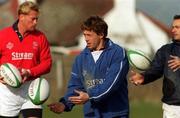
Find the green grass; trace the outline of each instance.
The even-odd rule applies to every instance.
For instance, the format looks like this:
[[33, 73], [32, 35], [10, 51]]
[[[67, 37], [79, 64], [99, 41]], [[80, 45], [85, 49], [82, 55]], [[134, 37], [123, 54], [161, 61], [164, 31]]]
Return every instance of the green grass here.
[[83, 118], [82, 106], [75, 106], [71, 112], [65, 112], [61, 114], [57, 114], [50, 111], [49, 112], [49, 108], [46, 107], [48, 106], [44, 106], [45, 110], [44, 108], [43, 117], [44, 118]]
[[[162, 115], [161, 104], [154, 103], [148, 102], [134, 102], [132, 103], [131, 101], [130, 106], [130, 118], [162, 118]], [[78, 106], [74, 107], [72, 111], [70, 112], [65, 112], [61, 114], [56, 114], [52, 112], [50, 112], [48, 108], [46, 107], [48, 106], [44, 106], [45, 110], [44, 108], [43, 118], [74, 118], [72, 117], [77, 118], [83, 118], [82, 107], [83, 106]]]
[[135, 103], [131, 103], [130, 106], [130, 118], [162, 118], [162, 110], [161, 105], [160, 103], [156, 104], [158, 103], [144, 102], [133, 102]]

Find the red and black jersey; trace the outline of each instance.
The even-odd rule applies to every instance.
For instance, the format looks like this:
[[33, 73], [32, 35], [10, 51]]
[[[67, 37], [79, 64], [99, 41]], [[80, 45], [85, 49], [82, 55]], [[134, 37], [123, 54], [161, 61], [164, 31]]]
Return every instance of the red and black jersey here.
[[50, 47], [48, 42], [47, 39], [43, 33], [37, 30], [30, 32], [25, 36], [22, 38], [21, 34], [19, 33], [18, 29], [16, 29], [17, 24], [15, 23], [16, 24], [12, 26], [14, 27], [8, 27], [0, 31], [0, 64], [7, 63], [7, 62], [11, 63], [17, 67], [18, 68], [22, 68], [29, 69], [31, 73], [32, 78], [28, 78], [31, 79], [33, 79], [42, 75], [43, 74], [48, 73], [50, 70], [52, 62], [50, 51]]

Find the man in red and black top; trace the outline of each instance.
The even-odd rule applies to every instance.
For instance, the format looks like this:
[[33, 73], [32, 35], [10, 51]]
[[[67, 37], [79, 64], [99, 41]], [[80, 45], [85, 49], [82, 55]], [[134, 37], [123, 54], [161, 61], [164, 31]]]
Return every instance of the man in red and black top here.
[[0, 83], [0, 117], [11, 117], [15, 118], [18, 117], [21, 111], [25, 118], [31, 117], [32, 118], [42, 118], [42, 109], [40, 105], [34, 105], [27, 97], [27, 90], [31, 81], [44, 74], [50, 72], [52, 61], [50, 53], [50, 47], [45, 35], [43, 33], [36, 29], [37, 21], [38, 21], [39, 11], [38, 5], [32, 2], [25, 2], [20, 5], [18, 12], [18, 20], [10, 27], [5, 28], [0, 31], [0, 65], [7, 62], [12, 64], [22, 71], [21, 72], [23, 79], [23, 85], [19, 88], [12, 88], [5, 83], [1, 76]]

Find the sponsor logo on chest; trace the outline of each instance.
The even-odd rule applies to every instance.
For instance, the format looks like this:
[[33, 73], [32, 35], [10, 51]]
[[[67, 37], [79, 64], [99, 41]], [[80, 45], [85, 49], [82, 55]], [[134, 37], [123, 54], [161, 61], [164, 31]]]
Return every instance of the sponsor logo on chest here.
[[6, 45], [6, 48], [10, 50], [14, 47], [14, 44], [12, 42], [8, 42]]
[[[22, 52], [21, 50], [19, 51], [13, 51], [15, 47], [14, 43], [10, 42], [9, 41], [6, 45], [6, 47], [8, 50], [12, 50], [11, 55], [12, 60], [32, 60], [34, 55], [31, 50], [27, 49], [26, 51], [26, 49], [22, 49]], [[38, 42], [34, 41], [32, 43], [32, 49], [38, 49]]]
[[33, 53], [25, 52], [20, 53], [22, 52], [12, 52], [12, 60], [24, 60], [22, 59], [28, 60], [32, 60], [33, 56]]
[[85, 85], [87, 89], [89, 89], [96, 86], [104, 83], [105, 79], [99, 78], [101, 79], [97, 79], [93, 77], [94, 76], [88, 73], [88, 72], [84, 70], [83, 73], [84, 78], [85, 82]]

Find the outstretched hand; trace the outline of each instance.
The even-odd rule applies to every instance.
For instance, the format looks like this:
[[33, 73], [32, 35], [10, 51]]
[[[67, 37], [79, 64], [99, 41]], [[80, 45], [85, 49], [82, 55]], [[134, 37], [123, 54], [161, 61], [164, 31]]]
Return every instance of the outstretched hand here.
[[64, 112], [65, 108], [65, 105], [64, 104], [60, 102], [56, 102], [56, 103], [49, 104], [48, 106], [52, 112], [53, 111], [55, 113], [61, 114], [60, 113]]
[[78, 104], [83, 104], [89, 100], [89, 96], [86, 92], [75, 90], [74, 90], [76, 94], [77, 92], [78, 96], [75, 96], [69, 97], [69, 101], [70, 101], [75, 104], [80, 105]]
[[131, 83], [135, 84], [136, 85], [140, 85], [144, 82], [144, 78], [143, 75], [142, 75], [139, 73], [132, 71], [130, 73], [130, 79]]

